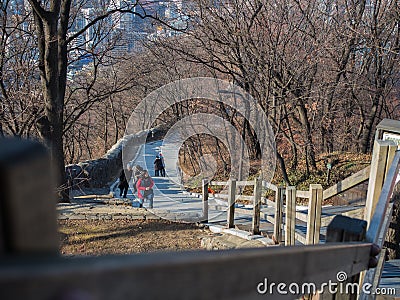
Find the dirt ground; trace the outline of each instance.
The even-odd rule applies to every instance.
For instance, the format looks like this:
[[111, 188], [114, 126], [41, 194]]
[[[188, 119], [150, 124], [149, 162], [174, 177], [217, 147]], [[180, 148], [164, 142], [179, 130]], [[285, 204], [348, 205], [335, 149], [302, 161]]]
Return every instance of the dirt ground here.
[[201, 238], [210, 234], [208, 230], [200, 228], [193, 224], [177, 223], [161, 220], [109, 220], [105, 221], [73, 220], [59, 220], [60, 243], [60, 253], [67, 256], [82, 255], [126, 254], [146, 252], [165, 251], [177, 251], [201, 249]]

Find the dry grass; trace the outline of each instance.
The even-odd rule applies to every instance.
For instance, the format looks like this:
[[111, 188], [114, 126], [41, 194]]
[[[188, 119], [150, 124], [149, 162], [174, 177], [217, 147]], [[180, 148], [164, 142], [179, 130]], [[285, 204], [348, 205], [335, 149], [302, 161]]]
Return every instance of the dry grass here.
[[79, 220], [59, 220], [59, 229], [61, 242], [60, 247], [60, 252], [64, 255], [93, 255], [116, 254], [124, 254], [159, 251], [171, 251], [192, 250], [201, 248], [201, 238], [210, 233], [191, 224], [175, 223], [162, 220], [106, 220], [95, 221]]

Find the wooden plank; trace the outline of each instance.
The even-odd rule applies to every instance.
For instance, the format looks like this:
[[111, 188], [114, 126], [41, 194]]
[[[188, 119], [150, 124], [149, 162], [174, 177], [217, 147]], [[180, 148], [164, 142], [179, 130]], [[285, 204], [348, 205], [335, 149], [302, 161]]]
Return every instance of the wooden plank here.
[[[393, 192], [394, 187], [400, 170], [400, 151], [396, 151], [394, 158], [388, 172], [380, 195], [375, 210], [368, 228], [366, 236], [366, 240], [372, 242], [380, 247], [382, 247], [385, 235], [386, 235], [388, 225], [392, 211], [393, 206], [389, 203], [391, 199]], [[363, 283], [373, 284], [379, 274], [377, 276], [377, 269], [372, 269], [366, 272]], [[370, 295], [363, 293], [359, 296], [361, 300], [371, 299]]]
[[400, 151], [397, 151], [392, 163], [381, 193], [373, 215], [369, 224], [367, 235], [367, 241], [370, 241], [374, 243], [378, 243], [380, 234], [382, 226], [385, 220], [383, 220], [382, 216], [385, 216], [389, 206], [389, 202], [391, 198], [396, 181], [400, 168]]
[[[262, 198], [262, 202], [264, 203], [269, 207], [275, 207], [275, 202], [272, 201], [267, 198], [263, 197]], [[282, 196], [284, 196], [283, 194]]]
[[[254, 200], [254, 196], [240, 195], [236, 195], [236, 200], [243, 200], [252, 201]], [[227, 194], [215, 194], [214, 196], [217, 198], [228, 199], [229, 197], [229, 195]]]
[[[369, 269], [365, 274], [363, 280], [363, 284], [368, 284], [366, 283], [372, 284], [373, 288], [378, 287], [380, 279], [382, 274], [383, 268], [383, 264], [385, 260], [385, 254], [386, 248], [378, 255], [378, 264], [376, 268]], [[383, 217], [383, 222], [377, 239], [374, 243], [378, 245], [379, 247], [383, 248], [384, 241], [390, 222], [393, 211], [393, 203], [389, 203], [385, 214]], [[359, 299], [368, 300], [374, 300], [373, 296], [368, 294], [362, 293]]]
[[279, 186], [277, 191], [275, 194], [275, 202], [274, 223], [274, 236], [276, 241], [280, 243], [282, 240], [282, 228], [283, 220], [282, 216], [283, 210], [283, 197], [284, 197], [283, 193], [284, 187], [280, 186]]
[[317, 286], [324, 282], [335, 279], [339, 271], [345, 272], [350, 276], [367, 268], [371, 244], [361, 244], [347, 245], [321, 245], [297, 247], [276, 247], [222, 251], [194, 251], [174, 253], [158, 253], [105, 257], [61, 258], [55, 259], [37, 258], [33, 260], [20, 258], [3, 261], [0, 271], [0, 289], [2, 293], [2, 300], [17, 299], [53, 299], [72, 298], [72, 295], [81, 295], [86, 299], [106, 299], [123, 300], [131, 298], [140, 299], [253, 299], [270, 296], [271, 299], [295, 299], [293, 294], [280, 295], [275, 288], [272, 295], [264, 289], [265, 279], [270, 283], [313, 283]]
[[276, 192], [278, 189], [279, 188], [275, 185], [269, 182], [263, 181], [263, 187], [267, 188], [268, 189], [272, 190]]
[[365, 181], [369, 179], [370, 173], [370, 166], [369, 166], [356, 173], [336, 184], [324, 190], [323, 195], [323, 199], [325, 200], [337, 195]]
[[393, 143], [394, 144], [389, 145], [387, 158], [386, 165], [388, 167], [386, 167], [384, 180], [386, 180], [389, 170], [395, 156], [397, 148], [397, 145]]
[[[375, 276], [373, 277], [372, 286], [372, 291], [377, 290], [377, 289], [379, 286], [380, 281], [384, 266], [386, 253], [386, 248], [383, 248], [380, 254], [379, 254], [377, 266], [375, 269]], [[367, 275], [369, 271], [368, 269], [367, 273]]]
[[27, 254], [40, 252], [56, 255], [59, 250], [59, 239], [58, 235], [55, 190], [50, 161], [50, 155], [46, 147], [37, 142], [19, 139], [4, 138], [0, 140], [0, 170], [1, 174], [0, 189], [0, 212], [2, 224], [2, 252], [6, 254]]
[[227, 227], [229, 228], [233, 228], [234, 226], [235, 203], [236, 193], [236, 179], [230, 179], [229, 182], [228, 204], [227, 217]]
[[210, 185], [219, 186], [224, 186], [228, 185], [229, 182], [227, 181], [212, 181], [211, 180]]
[[322, 185], [318, 184], [310, 184], [310, 197], [308, 209], [307, 222], [307, 227], [306, 244], [315, 244], [319, 243], [319, 239], [321, 222], [321, 213], [323, 192]]
[[305, 245], [307, 244], [306, 238], [302, 232], [295, 231], [295, 240], [296, 240], [302, 244]]
[[296, 197], [298, 198], [302, 198], [309, 199], [310, 197], [310, 193], [309, 191], [305, 191], [297, 190], [296, 193]]
[[296, 206], [296, 188], [292, 186], [290, 186], [286, 188], [286, 200], [285, 221], [285, 246], [295, 245], [295, 226], [296, 222], [295, 218], [296, 216], [295, 212]]
[[296, 219], [297, 219], [306, 223], [307, 223], [308, 219], [308, 212], [300, 211], [296, 211], [295, 216], [296, 214]]
[[361, 208], [357, 208], [349, 211], [346, 211], [342, 213], [339, 212], [334, 215], [323, 217], [321, 219], [321, 227], [325, 227], [329, 225], [329, 224], [333, 219], [336, 215], [341, 215], [353, 218], [357, 218], [359, 219], [363, 218], [364, 213], [364, 209], [362, 206]]
[[204, 222], [208, 223], [208, 209], [209, 211], [208, 202], [208, 195], [209, 197], [208, 188], [208, 181], [204, 179], [202, 181], [202, 195], [203, 213], [203, 218], [202, 222]]
[[228, 199], [229, 195], [227, 194], [218, 194], [220, 193], [214, 195], [215, 198]]
[[255, 183], [255, 181], [237, 181], [236, 184], [236, 186], [253, 186]]
[[366, 219], [369, 224], [373, 214], [381, 192], [384, 181], [387, 166], [386, 165], [388, 153], [389, 145], [394, 143], [390, 141], [386, 141], [376, 140], [374, 143], [373, 154], [371, 164], [371, 169], [368, 187], [368, 190], [366, 202], [365, 221]]
[[[332, 222], [328, 225], [327, 232], [326, 243], [351, 242], [355, 242], [364, 240], [366, 234], [367, 222], [363, 220], [355, 219], [343, 216], [336, 216]], [[337, 293], [333, 296], [335, 300], [357, 300], [357, 293]], [[359, 274], [355, 274], [347, 277], [350, 278], [342, 283], [354, 284], [359, 282]], [[323, 298], [326, 299], [326, 297]]]
[[326, 243], [348, 242], [355, 241], [360, 241], [365, 239], [366, 233], [367, 223], [365, 220], [355, 219], [344, 216], [336, 216], [332, 222], [331, 222], [327, 228], [327, 236]]
[[251, 209], [249, 209], [237, 207], [235, 209], [235, 213], [251, 216], [252, 216], [253, 212], [253, 210]]
[[275, 218], [269, 215], [265, 214], [262, 216], [263, 219], [271, 223], [271, 224], [275, 224]]
[[254, 196], [240, 195], [235, 195], [237, 196], [237, 200], [245, 200], [252, 201], [254, 200]]
[[359, 206], [354, 206], [342, 205], [340, 206], [329, 206], [323, 207], [322, 215], [338, 214], [342, 214], [349, 211], [359, 208], [363, 208]]
[[[253, 215], [253, 211], [252, 209], [240, 208], [236, 207], [235, 209], [235, 213], [238, 214], [244, 215], [251, 216]], [[276, 223], [275, 222], [275, 218], [272, 216], [268, 214], [261, 211], [260, 214], [260, 220], [264, 220], [269, 222], [272, 224]]]
[[376, 130], [377, 128], [376, 136], [376, 140], [384, 138], [383, 137], [383, 133], [386, 132], [399, 133], [400, 131], [400, 121], [391, 119], [384, 119], [377, 125]]
[[252, 226], [252, 230], [253, 234], [260, 234], [260, 217], [261, 197], [262, 181], [260, 178], [256, 178], [254, 184], [254, 196], [253, 211]]

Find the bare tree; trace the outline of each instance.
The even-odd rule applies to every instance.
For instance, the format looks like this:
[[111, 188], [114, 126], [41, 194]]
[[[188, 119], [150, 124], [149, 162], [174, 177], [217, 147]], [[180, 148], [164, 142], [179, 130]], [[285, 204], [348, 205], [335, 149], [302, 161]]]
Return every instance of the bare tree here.
[[[214, 71], [217, 77], [227, 78], [238, 84], [251, 94], [269, 115], [281, 149], [286, 143], [291, 151], [292, 166], [296, 166], [298, 154], [302, 154], [306, 161], [307, 173], [316, 167], [316, 153], [321, 151], [356, 150], [368, 151], [374, 124], [385, 115], [385, 108], [389, 113], [394, 90], [398, 87], [399, 48], [398, 43], [398, 5], [396, 1], [350, 1], [346, 0], [328, 1], [306, 1], [296, 0], [284, 1], [236, 0], [220, 2], [201, 0], [193, 0], [190, 13], [193, 22], [191, 29], [178, 38], [158, 40], [157, 45], [190, 62], [200, 64]], [[282, 155], [278, 149], [277, 157], [283, 170], [283, 174], [287, 179], [285, 160], [289, 158], [287, 154]], [[251, 131], [242, 123], [242, 130], [251, 136]]]
[[39, 75], [36, 69], [35, 58], [38, 52], [33, 47], [35, 42], [35, 38], [27, 24], [27, 20], [30, 16], [23, 13], [16, 14], [11, 12], [11, 9], [22, 12], [24, 8], [17, 2], [3, 1], [0, 10], [0, 87], [1, 110], [0, 111], [0, 134], [23, 137], [36, 136], [35, 122], [38, 116], [42, 114], [44, 108], [42, 104], [42, 95], [40, 89]]
[[[104, 9], [98, 13], [84, 26], [74, 33], [70, 33], [70, 26], [74, 2], [70, 0], [52, 0], [48, 1], [28, 0], [31, 6], [36, 28], [37, 46], [39, 54], [39, 68], [42, 85], [43, 99], [45, 104], [44, 115], [39, 121], [39, 130], [42, 137], [44, 138], [51, 150], [52, 158], [59, 177], [59, 185], [61, 186], [65, 183], [63, 135], [65, 131], [64, 125], [65, 101], [67, 82], [68, 52], [68, 46], [76, 39], [98, 23], [117, 13], [122, 14], [133, 14], [143, 18], [155, 18], [153, 15], [141, 14], [135, 11], [135, 7], [140, 5], [139, 0], [131, 3], [125, 2], [120, 6], [110, 6], [108, 2], [100, 3], [99, 7]], [[67, 199], [67, 195], [63, 194], [63, 199]], [[82, 5], [83, 2], [77, 2], [77, 5]]]

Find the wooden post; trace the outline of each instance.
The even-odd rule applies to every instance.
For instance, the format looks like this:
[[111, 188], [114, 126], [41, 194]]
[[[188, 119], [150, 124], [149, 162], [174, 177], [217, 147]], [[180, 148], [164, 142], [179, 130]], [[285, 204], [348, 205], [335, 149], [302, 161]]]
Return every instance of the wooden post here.
[[364, 219], [369, 223], [374, 212], [377, 203], [384, 183], [384, 180], [393, 159], [396, 148], [394, 142], [389, 141], [375, 140], [374, 145], [372, 158], [371, 165], [371, 169], [369, 179], [368, 189]]
[[257, 178], [255, 179], [254, 190], [254, 198], [253, 211], [252, 230], [253, 234], [260, 234], [260, 218], [261, 198], [262, 186], [262, 182], [261, 178]]
[[284, 191], [285, 187], [279, 186], [275, 194], [275, 211], [274, 216], [275, 220], [274, 227], [274, 236], [276, 241], [280, 243], [282, 239], [282, 217], [283, 203]]
[[202, 222], [207, 223], [208, 223], [208, 196], [209, 198], [208, 189], [208, 184], [209, 186], [208, 180], [204, 179], [202, 181], [202, 195], [203, 213], [203, 217]]
[[286, 188], [286, 202], [285, 223], [285, 246], [295, 245], [295, 226], [296, 220], [295, 222], [296, 214], [296, 187], [292, 186], [290, 186]]
[[227, 221], [227, 227], [229, 228], [233, 228], [234, 226], [234, 219], [235, 207], [236, 187], [236, 179], [231, 179], [233, 178], [229, 179], [228, 188], [229, 188], [228, 195], [228, 202]]
[[321, 184], [310, 184], [310, 196], [308, 209], [307, 228], [306, 240], [306, 244], [315, 244], [319, 243], [319, 239], [321, 223], [321, 211], [323, 194], [323, 190]]
[[[366, 235], [367, 221], [357, 219], [346, 217], [347, 216], [337, 215], [328, 226], [327, 229], [326, 243], [350, 242], [363, 241]], [[357, 293], [353, 294], [347, 293], [332, 295], [324, 293], [320, 298], [324, 300], [330, 299], [341, 300], [353, 300], [357, 299]], [[344, 281], [338, 283], [344, 285], [347, 283], [352, 284], [359, 283], [359, 274], [357, 274]], [[338, 274], [337, 277], [341, 277]], [[345, 275], [344, 273], [341, 275]]]
[[53, 183], [53, 175], [51, 171], [50, 156], [46, 148], [41, 144], [36, 142], [18, 139], [8, 139], [1, 138], [0, 143], [0, 216], [1, 223], [0, 228], [0, 254], [19, 254], [26, 255], [39, 253], [44, 254], [58, 254], [59, 240], [57, 226], [55, 189]]
[[390, 143], [388, 147], [388, 152], [386, 166], [385, 175], [384, 180], [386, 180], [390, 167], [394, 159], [396, 152], [396, 151], [398, 148], [398, 146], [394, 143]]

